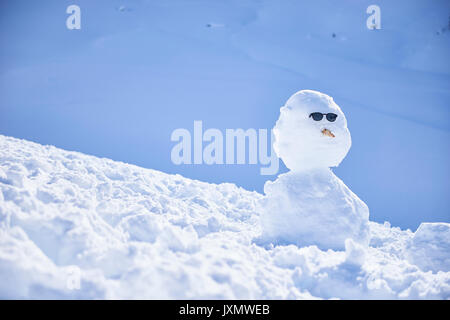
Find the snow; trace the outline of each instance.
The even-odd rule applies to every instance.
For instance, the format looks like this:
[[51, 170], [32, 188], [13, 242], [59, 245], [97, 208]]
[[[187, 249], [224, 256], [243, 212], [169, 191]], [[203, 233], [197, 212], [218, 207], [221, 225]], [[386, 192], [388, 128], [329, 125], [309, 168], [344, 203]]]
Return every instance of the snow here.
[[[293, 243], [300, 246], [315, 245], [322, 249], [330, 249], [343, 250], [349, 246], [354, 247], [346, 240], [351, 239], [359, 245], [367, 246], [369, 242], [369, 210], [366, 204], [353, 193], [329, 168], [338, 166], [350, 149], [351, 139], [344, 113], [330, 96], [316, 91], [302, 90], [292, 95], [280, 110], [280, 116], [273, 130], [275, 137], [274, 148], [277, 154], [291, 171], [281, 175], [273, 182], [267, 181], [264, 187], [265, 196], [261, 201], [258, 210], [261, 214], [262, 232], [260, 243]], [[314, 120], [310, 115], [316, 112], [327, 114], [332, 113], [338, 116], [335, 121], [329, 121], [325, 116], [320, 120]]]
[[439, 270], [446, 271], [450, 271], [450, 258], [448, 253], [450, 252], [450, 224], [446, 223], [422, 223], [414, 234], [409, 250], [409, 255], [411, 262], [416, 264], [424, 270], [431, 270], [437, 273]]
[[260, 206], [261, 220], [263, 231], [260, 243], [295, 244], [300, 246], [309, 245], [316, 245], [323, 250], [332, 249], [342, 250], [346, 247], [345, 243], [346, 239], [351, 238], [360, 244], [367, 246], [369, 242], [369, 210], [365, 203], [361, 200], [329, 169], [325, 168], [298, 173], [289, 172], [281, 175], [274, 182], [268, 181], [264, 189], [266, 196], [261, 201]]
[[[348, 152], [351, 146], [351, 140], [350, 133], [347, 127], [347, 121], [343, 112], [330, 96], [313, 90], [301, 90], [290, 97], [286, 103], [280, 110], [280, 116], [273, 130], [275, 138], [274, 145], [274, 149], [277, 154], [283, 161], [287, 167], [293, 171], [301, 171], [316, 168], [336, 167], [344, 158]], [[332, 113], [337, 114], [336, 120], [331, 122], [324, 118], [320, 121], [314, 121], [309, 115], [315, 112], [319, 112], [323, 114]], [[326, 136], [321, 132], [327, 128], [334, 136], [333, 138]]]
[[[315, 246], [299, 246], [294, 243], [260, 246], [257, 240], [261, 235], [261, 223], [256, 204], [262, 199], [262, 194], [247, 191], [232, 184], [210, 184], [110, 160], [67, 151], [5, 136], [0, 136], [0, 298], [68, 298], [72, 299], [165, 298], [293, 299], [336, 298], [450, 299], [450, 288], [448, 224], [423, 224], [416, 233], [383, 224], [370, 222], [371, 241], [368, 248], [348, 239], [343, 250], [322, 250]], [[411, 250], [418, 255], [411, 259]]]
[[[228, 128], [271, 128], [278, 117], [279, 108], [288, 96], [300, 88], [314, 89], [330, 94], [345, 112], [352, 135], [352, 149], [335, 172], [369, 206], [372, 220], [380, 222], [388, 220], [394, 225], [415, 230], [422, 221], [450, 221], [449, 175], [450, 131], [448, 102], [450, 98], [450, 31], [448, 27], [450, 4], [449, 0], [307, 1], [213, 1], [207, 0], [185, 1], [98, 1], [76, 0], [82, 11], [82, 30], [68, 30], [65, 25], [66, 7], [61, 1], [31, 2], [25, 7], [19, 1], [3, 1], [0, 35], [2, 43], [0, 83], [2, 102], [0, 106], [0, 133], [62, 148], [114, 159], [213, 183], [230, 182], [261, 193], [267, 177], [259, 175], [259, 165], [219, 166], [179, 166], [167, 160], [171, 150], [170, 135], [176, 128], [191, 128], [193, 121], [201, 119], [206, 127], [224, 130]], [[381, 8], [382, 30], [370, 30], [366, 28], [367, 6], [377, 4]]]

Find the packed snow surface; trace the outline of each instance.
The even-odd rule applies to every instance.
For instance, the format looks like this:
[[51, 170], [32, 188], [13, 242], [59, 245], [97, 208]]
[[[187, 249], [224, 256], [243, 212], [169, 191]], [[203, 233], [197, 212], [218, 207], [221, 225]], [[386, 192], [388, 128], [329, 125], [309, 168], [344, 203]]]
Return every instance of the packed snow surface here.
[[295, 244], [259, 245], [257, 241], [261, 234], [261, 221], [255, 205], [263, 196], [229, 184], [210, 184], [110, 160], [98, 158], [0, 135], [0, 298], [240, 298], [244, 299], [265, 298], [284, 299], [327, 298], [450, 298], [449, 225], [444, 223], [422, 224], [416, 233], [382, 224], [370, 222], [371, 246], [364, 247], [351, 240], [346, 241], [344, 250], [322, 250], [315, 246], [299, 246]]
[[299, 246], [316, 245], [323, 250], [332, 249], [344, 250], [346, 245], [345, 241], [349, 238], [363, 246], [367, 246], [369, 242], [369, 210], [366, 204], [360, 200], [329, 168], [305, 171], [300, 173], [290, 172], [280, 175], [274, 182], [270, 181], [266, 182], [264, 189], [266, 196], [261, 199], [257, 210], [260, 214], [262, 226], [262, 236], [259, 243], [294, 244]]

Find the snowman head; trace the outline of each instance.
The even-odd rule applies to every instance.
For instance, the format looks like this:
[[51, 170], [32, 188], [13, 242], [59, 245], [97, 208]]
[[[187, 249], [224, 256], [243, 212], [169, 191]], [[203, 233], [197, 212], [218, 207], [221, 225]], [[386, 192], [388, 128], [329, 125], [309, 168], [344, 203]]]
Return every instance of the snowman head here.
[[347, 122], [344, 114], [339, 107], [330, 96], [313, 90], [302, 90], [290, 97], [286, 103], [280, 110], [280, 116], [273, 130], [275, 138], [274, 145], [274, 149], [277, 154], [283, 161], [287, 167], [293, 171], [300, 171], [318, 168], [325, 168], [338, 166], [350, 149], [351, 143], [351, 138], [350, 133], [347, 127]]

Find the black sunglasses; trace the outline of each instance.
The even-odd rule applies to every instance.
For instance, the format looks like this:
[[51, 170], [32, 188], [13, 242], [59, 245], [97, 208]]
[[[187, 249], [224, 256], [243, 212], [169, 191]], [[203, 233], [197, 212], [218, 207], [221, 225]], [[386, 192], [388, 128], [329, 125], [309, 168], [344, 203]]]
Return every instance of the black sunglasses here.
[[314, 112], [309, 115], [309, 117], [311, 117], [316, 121], [320, 121], [322, 120], [324, 115], [325, 115], [327, 120], [331, 122], [334, 122], [336, 119], [338, 115], [333, 113], [329, 113], [325, 114], [318, 112]]

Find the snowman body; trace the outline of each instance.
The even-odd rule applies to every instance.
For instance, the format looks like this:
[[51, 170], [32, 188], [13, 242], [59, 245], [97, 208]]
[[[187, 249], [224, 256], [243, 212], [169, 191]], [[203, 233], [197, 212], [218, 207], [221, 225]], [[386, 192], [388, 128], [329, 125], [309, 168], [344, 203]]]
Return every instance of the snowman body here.
[[267, 181], [264, 187], [265, 197], [261, 200], [260, 205], [263, 241], [277, 244], [316, 245], [322, 249], [345, 250], [345, 241], [349, 238], [362, 245], [369, 245], [369, 210], [365, 203], [356, 196], [329, 168], [338, 166], [349, 150], [352, 143], [345, 116], [332, 98], [322, 93], [310, 90], [302, 90], [293, 95], [280, 110], [281, 114], [273, 130], [275, 138], [274, 147], [276, 153], [291, 171], [280, 175], [275, 181]]

